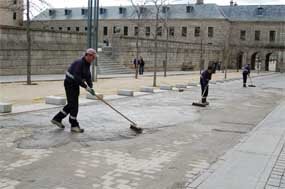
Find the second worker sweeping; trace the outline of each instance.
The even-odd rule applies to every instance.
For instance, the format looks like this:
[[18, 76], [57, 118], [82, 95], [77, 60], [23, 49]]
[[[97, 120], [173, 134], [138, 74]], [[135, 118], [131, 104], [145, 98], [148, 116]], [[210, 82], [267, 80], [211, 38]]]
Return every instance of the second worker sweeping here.
[[208, 69], [207, 69], [203, 71], [202, 72], [200, 76], [201, 93], [202, 100], [201, 98], [201, 100], [202, 104], [209, 105], [208, 101], [207, 103], [207, 99], [209, 88], [209, 81], [211, 80], [212, 72], [212, 67], [210, 66], [209, 65]]

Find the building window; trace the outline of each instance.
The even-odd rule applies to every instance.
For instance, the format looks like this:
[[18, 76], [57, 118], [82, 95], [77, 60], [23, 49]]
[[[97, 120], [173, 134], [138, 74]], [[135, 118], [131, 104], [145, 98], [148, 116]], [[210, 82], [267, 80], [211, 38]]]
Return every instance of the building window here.
[[187, 7], [186, 5], [186, 12], [189, 13], [193, 12], [193, 8], [194, 10], [193, 6], [188, 5]]
[[17, 16], [17, 13], [15, 11], [13, 14], [13, 20], [16, 20]]
[[127, 36], [128, 36], [128, 27], [126, 26], [124, 26], [124, 35]]
[[12, 1], [14, 2], [14, 6], [15, 5], [17, 4], [17, 0]]
[[60, 30], [62, 30], [62, 27], [57, 28]]
[[271, 42], [275, 41], [276, 35], [276, 31], [270, 31], [269, 34], [269, 38], [270, 42]]
[[169, 35], [173, 37], [175, 32], [174, 27], [169, 27]]
[[258, 31], [255, 31], [255, 41], [260, 41], [260, 31], [256, 30]]
[[134, 35], [137, 36], [139, 32], [139, 29], [136, 25], [134, 28]]
[[106, 26], [104, 26], [103, 31], [103, 35], [106, 36], [108, 35], [108, 27]]
[[194, 35], [195, 37], [199, 37], [200, 35], [200, 27], [195, 27]]
[[88, 14], [88, 9], [81, 9], [81, 15], [87, 16]]
[[159, 26], [157, 29], [157, 36], [162, 36], [162, 26]]
[[212, 27], [208, 27], [208, 37], [213, 37], [214, 35], [214, 28]]
[[145, 29], [145, 34], [146, 36], [150, 36], [150, 27], [148, 25]]
[[52, 30], [54, 30], [54, 27], [49, 28]]
[[85, 27], [85, 31], [89, 30], [88, 29], [88, 27]]
[[80, 32], [78, 31], [80, 31], [80, 27], [76, 27], [76, 31]]
[[67, 31], [70, 31], [72, 29], [69, 27], [67, 27]]
[[245, 30], [241, 30], [240, 33], [240, 39], [242, 40], [246, 40], [246, 31]]
[[182, 37], [186, 37], [187, 35], [187, 27], [183, 26], [182, 29], [182, 34], [181, 32]]

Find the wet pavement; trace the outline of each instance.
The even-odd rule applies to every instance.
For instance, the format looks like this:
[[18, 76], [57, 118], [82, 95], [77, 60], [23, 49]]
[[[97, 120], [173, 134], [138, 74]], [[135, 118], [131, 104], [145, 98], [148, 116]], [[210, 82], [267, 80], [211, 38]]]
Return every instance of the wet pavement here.
[[[81, 105], [78, 118], [81, 125], [86, 131], [82, 134], [74, 134], [70, 133], [67, 120], [63, 123], [68, 127], [64, 130], [56, 129], [49, 121], [60, 108], [54, 108], [12, 115], [0, 116], [0, 188], [32, 189], [45, 188], [51, 189], [130, 188], [198, 188], [206, 179], [200, 178], [209, 178], [217, 162], [221, 164], [221, 157], [245, 140], [264, 119], [284, 101], [285, 93], [284, 75], [276, 74], [272, 75], [254, 78], [256, 88], [242, 88], [241, 80], [236, 80], [210, 85], [209, 107], [203, 108], [191, 106], [192, 102], [199, 100], [200, 87], [189, 87], [182, 92], [174, 91], [167, 91], [124, 98], [112, 99], [107, 101], [137, 123], [140, 127], [144, 128], [144, 132], [139, 135], [129, 129], [129, 123], [104, 104], [98, 101]], [[194, 185], [199, 179], [203, 181], [198, 185]], [[275, 118], [274, 122], [278, 122], [278, 118]], [[244, 179], [237, 182], [244, 183]], [[278, 161], [284, 161], [279, 157]]]

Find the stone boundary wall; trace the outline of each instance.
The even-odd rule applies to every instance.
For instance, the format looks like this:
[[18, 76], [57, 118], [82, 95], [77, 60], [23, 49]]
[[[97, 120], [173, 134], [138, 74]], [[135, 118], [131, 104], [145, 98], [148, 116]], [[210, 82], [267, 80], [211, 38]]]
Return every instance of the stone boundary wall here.
[[[42, 74], [63, 74], [70, 63], [83, 54], [84, 50], [86, 47], [86, 35], [82, 33], [59, 32], [51, 31], [39, 30], [31, 30], [32, 45], [31, 70], [31, 75]], [[0, 26], [0, 73], [1, 76], [8, 75], [22, 75], [26, 74], [27, 70], [27, 47], [26, 32], [24, 28], [7, 26]]]
[[[219, 61], [223, 63], [223, 53], [224, 55], [223, 47], [211, 45], [212, 44], [203, 44], [201, 48], [201, 44], [197, 43], [191, 43], [174, 41], [170, 41], [168, 45], [168, 59], [167, 68], [169, 71], [192, 70], [200, 70], [201, 54], [201, 50], [202, 48], [202, 65], [202, 69], [207, 67], [210, 63]], [[136, 56], [136, 37], [131, 37], [120, 36], [112, 38], [112, 51], [113, 56], [118, 62], [127, 66], [133, 69], [133, 61]], [[145, 62], [145, 71], [152, 71], [154, 67], [155, 54], [154, 39], [139, 38], [139, 53], [143, 58]], [[163, 69], [163, 61], [165, 60], [166, 44], [166, 40], [159, 40], [157, 48], [157, 69], [161, 72]], [[231, 67], [229, 64], [229, 68]]]

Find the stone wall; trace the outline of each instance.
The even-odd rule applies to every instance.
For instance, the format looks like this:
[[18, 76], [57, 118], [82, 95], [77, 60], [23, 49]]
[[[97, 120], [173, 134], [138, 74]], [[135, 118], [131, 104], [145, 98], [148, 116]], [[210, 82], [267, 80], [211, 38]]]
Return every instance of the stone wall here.
[[[32, 44], [32, 55], [31, 60], [32, 74], [60, 74], [64, 72], [69, 64], [76, 58], [82, 55], [86, 46], [86, 35], [81, 33], [61, 32], [38, 30], [31, 30]], [[26, 32], [24, 28], [3, 26], [0, 26], [0, 64], [1, 66], [0, 75], [17, 75], [26, 74], [27, 66], [27, 47]]]
[[[167, 66], [168, 70], [176, 71], [185, 70], [200, 70], [200, 62], [202, 62], [201, 67], [202, 69], [206, 67], [213, 62], [223, 62], [223, 47], [202, 43], [193, 43], [185, 42], [169, 41], [167, 50], [166, 49], [167, 40], [158, 40], [157, 48], [154, 47], [154, 40], [150, 39], [140, 38], [139, 43], [139, 55], [142, 56], [145, 62], [145, 70], [149, 71], [153, 70], [154, 66], [155, 58], [155, 51], [157, 51], [157, 67], [159, 71], [163, 71], [163, 61], [165, 60], [166, 52], [167, 51]], [[116, 37], [113, 37], [112, 44], [113, 53], [113, 57], [122, 64], [123, 64], [129, 67], [133, 67], [133, 60], [136, 56], [136, 38], [132, 37], [127, 37], [120, 36]]]

